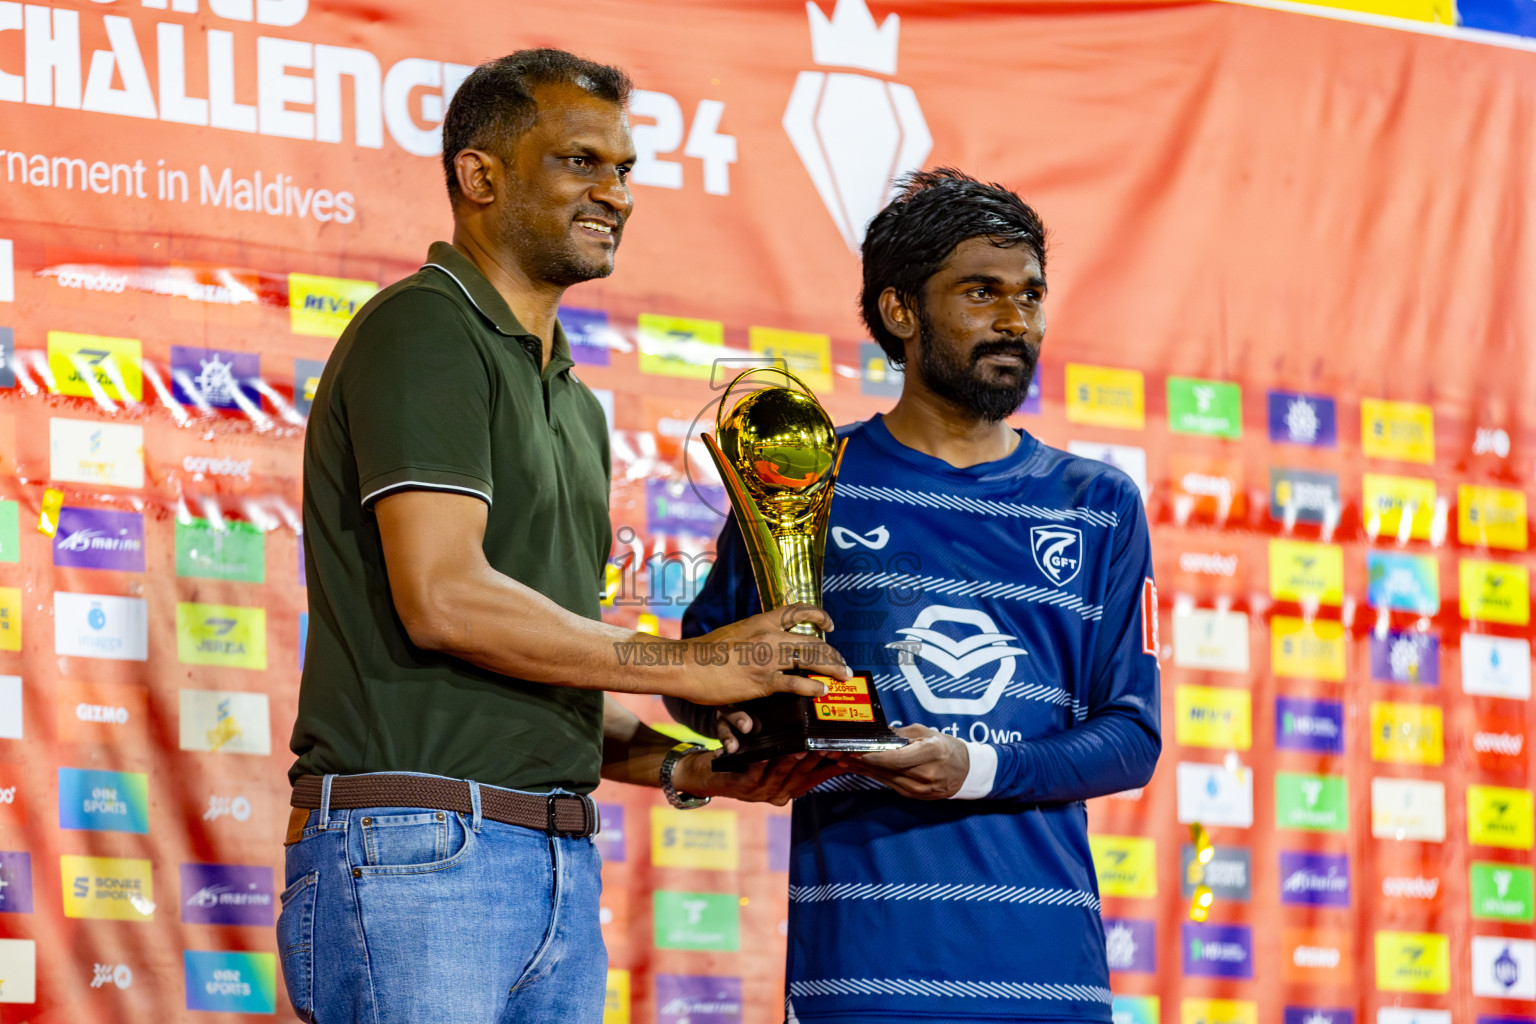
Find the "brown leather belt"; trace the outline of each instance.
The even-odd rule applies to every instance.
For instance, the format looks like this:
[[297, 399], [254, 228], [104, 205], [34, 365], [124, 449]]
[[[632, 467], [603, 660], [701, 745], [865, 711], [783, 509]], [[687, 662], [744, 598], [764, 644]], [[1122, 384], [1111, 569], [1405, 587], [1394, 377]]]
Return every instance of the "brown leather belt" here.
[[[473, 810], [469, 785], [465, 781], [438, 777], [388, 773], [334, 777], [331, 788], [330, 807], [338, 810], [380, 807], [422, 807], [468, 814]], [[589, 797], [578, 795], [537, 795], [481, 785], [480, 790], [482, 818], [562, 836], [583, 837], [595, 834], [600, 826], [595, 804]], [[295, 808], [315, 810], [321, 807], [323, 777], [305, 775], [294, 783], [290, 803]]]

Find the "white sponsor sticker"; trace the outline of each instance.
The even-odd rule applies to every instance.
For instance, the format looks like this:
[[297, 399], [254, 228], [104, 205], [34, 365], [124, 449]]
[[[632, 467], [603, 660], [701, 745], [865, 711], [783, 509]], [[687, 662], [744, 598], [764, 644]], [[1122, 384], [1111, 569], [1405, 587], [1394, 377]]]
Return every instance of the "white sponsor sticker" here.
[[1528, 1001], [1536, 1000], [1536, 941], [1486, 936], [1473, 936], [1472, 941], [1472, 956], [1473, 992], [1475, 996]]
[[1177, 766], [1177, 820], [1183, 824], [1198, 822], [1208, 826], [1214, 825], [1248, 828], [1253, 824], [1253, 771], [1245, 766], [1233, 771], [1223, 765], [1202, 763], [1180, 762]]
[[0, 738], [9, 739], [23, 739], [23, 713], [22, 680], [20, 676], [0, 676]]
[[1176, 606], [1172, 617], [1174, 641], [1174, 663], [1177, 667], [1239, 673], [1249, 672], [1249, 622], [1247, 613], [1194, 608], [1185, 609]]
[[1135, 484], [1145, 503], [1150, 493], [1147, 469], [1147, 458], [1145, 450], [1139, 447], [1084, 441], [1068, 441], [1068, 451], [1072, 454], [1111, 465], [1126, 473]]
[[271, 753], [270, 725], [268, 699], [266, 694], [182, 689], [180, 693], [179, 745], [181, 750], [210, 752], [267, 755]]
[[1461, 639], [1462, 688], [1466, 694], [1526, 700], [1531, 696], [1531, 654], [1529, 640], [1464, 633]]
[[0, 1003], [33, 1004], [36, 1000], [36, 945], [33, 940], [19, 939], [0, 939]]
[[13, 243], [8, 239], [0, 239], [0, 302], [14, 302], [14, 266]]
[[1372, 805], [1372, 835], [1381, 839], [1438, 842], [1444, 841], [1446, 833], [1445, 814], [1445, 788], [1443, 783], [1436, 781], [1388, 778], [1374, 778], [1371, 785]]
[[81, 593], [56, 592], [54, 596], [55, 650], [60, 655], [117, 660], [147, 661], [147, 606], [143, 599]]
[[50, 477], [55, 480], [137, 489], [144, 487], [143, 428], [136, 425], [54, 418], [50, 422]]
[[1376, 1020], [1378, 1024], [1453, 1024], [1451, 1012], [1447, 1010], [1406, 1008], [1402, 1007], [1379, 1008]]

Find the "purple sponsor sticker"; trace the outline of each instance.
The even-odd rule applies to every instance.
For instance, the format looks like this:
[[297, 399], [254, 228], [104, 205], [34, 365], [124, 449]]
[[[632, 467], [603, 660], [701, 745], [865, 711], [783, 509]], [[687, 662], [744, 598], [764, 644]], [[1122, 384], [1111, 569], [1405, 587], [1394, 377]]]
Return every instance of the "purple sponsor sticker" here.
[[605, 366], [610, 364], [609, 339], [610, 332], [608, 312], [570, 307], [560, 307], [558, 317], [570, 347], [572, 358], [578, 364]]
[[180, 868], [181, 894], [181, 919], [184, 923], [226, 925], [258, 925], [270, 927], [274, 922], [274, 893], [272, 869], [268, 867], [216, 864], [183, 864]]
[[1268, 396], [1268, 428], [1270, 441], [1314, 447], [1337, 447], [1336, 405], [1332, 398], [1320, 395], [1285, 391], [1269, 391]]
[[55, 566], [139, 572], [145, 571], [144, 534], [142, 514], [65, 506], [60, 509], [58, 525], [53, 544], [53, 558]]
[[1281, 696], [1276, 698], [1276, 748], [1334, 754], [1344, 753], [1345, 734], [1342, 702]]
[[791, 817], [787, 815], [770, 815], [768, 819], [767, 842], [769, 871], [788, 871], [790, 862], [791, 836]]
[[601, 827], [594, 840], [602, 859], [606, 863], [623, 863], [626, 859], [625, 824], [625, 810], [622, 804], [598, 803], [597, 808]]
[[1041, 367], [1037, 364], [1036, 369], [1023, 402], [1017, 410], [1015, 414], [1039, 415], [1042, 410], [1042, 395], [1040, 382], [1041, 372]]
[[723, 486], [652, 479], [646, 481], [646, 502], [649, 532], [653, 535], [688, 535], [711, 538], [717, 536], [724, 521], [723, 514], [728, 507]]
[[1375, 680], [1408, 685], [1438, 686], [1440, 682], [1440, 642], [1438, 637], [1412, 630], [1389, 630], [1384, 638], [1372, 632], [1369, 641], [1371, 678]]
[[1301, 1007], [1286, 1006], [1284, 1010], [1283, 1024], [1354, 1024], [1354, 1014], [1352, 1010], [1343, 1008]]
[[253, 383], [260, 378], [260, 356], [255, 353], [241, 353], [212, 349], [181, 346], [171, 346], [171, 371], [174, 399], [183, 404], [229, 409], [238, 409], [242, 399], [259, 408], [261, 403], [260, 394]]
[[1280, 877], [1281, 899], [1283, 904], [1321, 906], [1345, 908], [1351, 904], [1351, 889], [1349, 859], [1347, 855], [1281, 850], [1280, 855]]
[[32, 913], [33, 907], [31, 857], [29, 852], [0, 851], [0, 913]]
[[1239, 925], [1183, 923], [1182, 927], [1184, 976], [1253, 979], [1253, 948], [1251, 927]]
[[736, 977], [701, 976], [658, 974], [655, 978], [657, 1024], [740, 1024], [742, 1017], [742, 981]]
[[1103, 922], [1108, 962], [1110, 971], [1146, 973], [1156, 973], [1156, 930], [1154, 921], [1149, 920], [1105, 918]]

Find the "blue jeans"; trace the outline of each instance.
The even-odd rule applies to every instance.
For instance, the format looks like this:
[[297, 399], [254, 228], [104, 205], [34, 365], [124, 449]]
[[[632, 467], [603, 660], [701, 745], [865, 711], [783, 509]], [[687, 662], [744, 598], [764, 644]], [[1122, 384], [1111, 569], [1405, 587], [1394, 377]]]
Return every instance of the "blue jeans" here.
[[381, 807], [364, 809], [311, 811], [300, 840], [286, 850], [286, 887], [276, 928], [286, 992], [300, 1018], [313, 1024], [579, 1024], [602, 1021], [608, 962], [599, 924], [600, 858], [591, 838], [567, 838], [451, 812], [427, 808]]

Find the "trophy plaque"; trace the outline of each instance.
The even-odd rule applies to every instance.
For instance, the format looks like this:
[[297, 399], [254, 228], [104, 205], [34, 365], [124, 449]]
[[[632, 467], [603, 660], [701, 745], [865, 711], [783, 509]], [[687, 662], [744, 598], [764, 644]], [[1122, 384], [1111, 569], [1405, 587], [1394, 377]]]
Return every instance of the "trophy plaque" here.
[[[722, 479], [746, 547], [764, 610], [772, 610], [799, 603], [820, 606], [823, 563], [835, 478], [845, 442], [838, 440], [831, 420], [809, 389], [789, 370], [776, 366], [751, 368], [736, 377], [721, 396], [716, 418], [717, 436], [701, 435]], [[819, 699], [781, 693], [735, 705], [750, 714], [756, 723], [751, 733], [737, 734], [739, 750], [715, 758], [714, 771], [738, 771], [757, 761], [802, 751], [864, 752], [899, 748], [909, 741], [889, 729], [874, 685], [863, 675], [842, 682], [801, 667], [796, 673], [823, 681], [828, 692]], [[779, 375], [787, 384], [759, 385], [728, 405], [734, 392], [752, 377], [763, 373]], [[821, 639], [822, 631], [804, 622], [789, 631]]]

